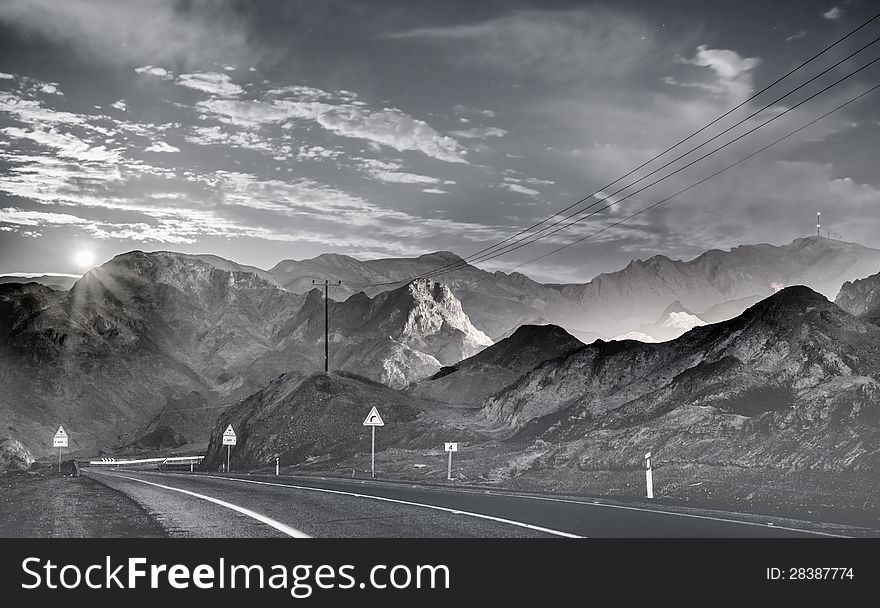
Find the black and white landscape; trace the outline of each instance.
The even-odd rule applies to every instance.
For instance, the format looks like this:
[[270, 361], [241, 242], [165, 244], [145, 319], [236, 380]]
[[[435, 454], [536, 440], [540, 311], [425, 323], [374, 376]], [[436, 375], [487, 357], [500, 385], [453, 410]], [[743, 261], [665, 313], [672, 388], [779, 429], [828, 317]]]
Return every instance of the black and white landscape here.
[[[0, 536], [627, 536], [877, 535], [880, 521], [880, 188], [876, 167], [880, 119], [871, 92], [880, 86], [876, 48], [880, 23], [869, 3], [595, 3], [324, 3], [12, 2], [0, 5], [0, 479]], [[194, 493], [238, 505], [270, 521], [243, 523]], [[62, 424], [70, 439], [61, 455], [52, 438]], [[362, 423], [374, 406], [385, 424], [374, 430]], [[646, 454], [651, 452], [653, 483], [646, 498]], [[222, 440], [230, 425], [237, 433], [234, 448]]]

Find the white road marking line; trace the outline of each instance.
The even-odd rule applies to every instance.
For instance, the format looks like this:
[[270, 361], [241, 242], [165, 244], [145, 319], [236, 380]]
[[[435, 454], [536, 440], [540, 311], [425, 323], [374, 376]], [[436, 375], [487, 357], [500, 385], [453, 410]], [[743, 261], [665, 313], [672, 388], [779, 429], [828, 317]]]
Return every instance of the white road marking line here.
[[276, 529], [285, 534], [294, 538], [311, 538], [302, 532], [254, 511], [248, 509], [228, 502], [190, 491], [172, 487], [118, 474], [111, 474], [103, 473], [112, 477], [116, 477], [157, 487], [167, 490], [178, 492], [216, 504], [252, 518], [264, 524]]
[[419, 507], [488, 520], [520, 527], [568, 538], [584, 538], [582, 536], [518, 521], [473, 512], [458, 510], [440, 506], [351, 492], [278, 483], [208, 475], [198, 475], [198, 477], [240, 482], [318, 492], [340, 495], [345, 495], [354, 497]]
[[582, 501], [517, 494], [494, 494], [500, 496], [509, 496], [533, 500], [568, 503], [636, 511], [661, 514], [680, 517], [711, 520], [721, 522], [772, 528], [809, 534], [841, 538], [851, 538], [844, 535], [798, 528], [776, 525], [769, 523], [752, 522], [712, 516], [684, 513], [621, 505], [616, 505], [596, 502], [588, 503]]

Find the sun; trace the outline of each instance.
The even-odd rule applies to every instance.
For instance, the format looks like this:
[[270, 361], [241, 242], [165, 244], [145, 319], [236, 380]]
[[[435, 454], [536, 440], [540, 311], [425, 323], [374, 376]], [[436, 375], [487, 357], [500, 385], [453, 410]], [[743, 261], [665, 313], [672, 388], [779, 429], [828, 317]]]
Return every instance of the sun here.
[[90, 251], [86, 250], [78, 250], [74, 255], [74, 260], [78, 267], [83, 269], [87, 269], [91, 267], [94, 263], [95, 259], [94, 253]]

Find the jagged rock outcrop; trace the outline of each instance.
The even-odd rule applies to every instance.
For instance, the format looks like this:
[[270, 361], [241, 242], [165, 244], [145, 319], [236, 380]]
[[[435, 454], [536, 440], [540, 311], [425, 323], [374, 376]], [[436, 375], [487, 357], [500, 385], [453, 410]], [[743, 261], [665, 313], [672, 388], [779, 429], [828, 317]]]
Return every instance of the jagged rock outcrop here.
[[0, 444], [0, 476], [10, 473], [29, 470], [34, 461], [33, 455], [20, 441], [10, 438], [8, 438]]
[[862, 279], [844, 283], [835, 301], [838, 306], [857, 317], [874, 324], [880, 324], [880, 272]]

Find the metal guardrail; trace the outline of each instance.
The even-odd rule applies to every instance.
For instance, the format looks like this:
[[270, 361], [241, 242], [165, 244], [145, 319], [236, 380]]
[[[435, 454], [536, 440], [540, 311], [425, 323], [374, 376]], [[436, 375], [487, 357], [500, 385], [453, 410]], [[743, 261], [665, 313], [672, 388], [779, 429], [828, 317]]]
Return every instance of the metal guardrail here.
[[179, 457], [163, 457], [139, 459], [129, 459], [103, 458], [95, 460], [90, 460], [88, 464], [95, 466], [114, 466], [144, 464], [157, 464], [161, 465], [170, 464], [198, 464], [203, 460], [204, 456], [181, 456]]

